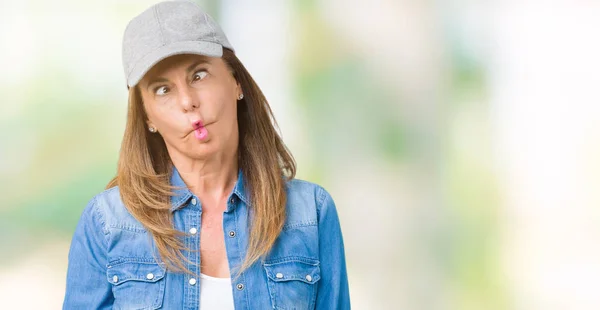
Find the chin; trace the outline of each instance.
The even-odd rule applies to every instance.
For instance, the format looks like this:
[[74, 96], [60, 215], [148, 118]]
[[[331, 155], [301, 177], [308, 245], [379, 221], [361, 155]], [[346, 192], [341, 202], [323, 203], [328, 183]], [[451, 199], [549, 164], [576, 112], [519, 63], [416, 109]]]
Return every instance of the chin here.
[[214, 142], [216, 141], [207, 140], [209, 141], [203, 141], [202, 143], [198, 143], [193, 146], [187, 153], [188, 156], [195, 159], [202, 159], [208, 157], [213, 154], [217, 152], [219, 148], [218, 147], [217, 143]]

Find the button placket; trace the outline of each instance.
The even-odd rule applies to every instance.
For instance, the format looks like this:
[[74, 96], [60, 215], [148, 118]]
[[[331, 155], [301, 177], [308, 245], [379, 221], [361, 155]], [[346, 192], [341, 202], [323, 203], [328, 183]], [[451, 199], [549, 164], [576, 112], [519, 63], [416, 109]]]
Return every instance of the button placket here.
[[199, 241], [201, 217], [202, 212], [198, 207], [192, 207], [195, 202], [195, 206], [199, 206], [201, 202], [198, 198], [193, 196], [186, 203], [192, 208], [183, 208], [179, 211], [177, 218], [182, 224], [180, 228], [186, 235], [184, 243], [185, 249], [184, 254], [186, 259], [185, 264], [185, 268], [191, 272], [191, 274], [182, 275], [183, 295], [183, 304], [180, 308], [190, 309], [197, 308], [197, 303], [199, 296], [200, 280], [195, 276], [200, 274], [199, 266], [200, 262]]

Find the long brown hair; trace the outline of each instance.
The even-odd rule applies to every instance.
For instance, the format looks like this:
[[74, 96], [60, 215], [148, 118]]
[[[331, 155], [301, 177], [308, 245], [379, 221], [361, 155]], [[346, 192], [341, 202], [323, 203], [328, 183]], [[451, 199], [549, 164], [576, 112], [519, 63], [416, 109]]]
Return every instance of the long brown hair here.
[[[244, 185], [250, 200], [249, 208], [250, 230], [248, 249], [244, 262], [236, 273], [239, 274], [269, 252], [282, 229], [285, 221], [285, 209], [286, 199], [285, 182], [295, 177], [296, 165], [293, 157], [276, 130], [277, 124], [271, 109], [264, 95], [244, 66], [231, 50], [223, 48], [223, 58], [242, 89], [244, 97], [237, 105], [237, 113], [239, 129], [238, 164], [244, 176]], [[175, 271], [189, 272], [183, 263], [186, 259], [182, 252], [185, 248], [181, 239], [186, 233], [176, 230], [173, 226], [170, 201], [174, 189], [170, 184], [170, 176], [172, 172], [172, 164], [163, 139], [160, 135], [150, 133], [147, 128], [147, 117], [140, 92], [137, 85], [129, 89], [129, 99], [126, 125], [119, 156], [117, 174], [108, 184], [107, 188], [118, 186], [123, 203], [132, 215], [151, 233], [161, 258], [168, 268]]]

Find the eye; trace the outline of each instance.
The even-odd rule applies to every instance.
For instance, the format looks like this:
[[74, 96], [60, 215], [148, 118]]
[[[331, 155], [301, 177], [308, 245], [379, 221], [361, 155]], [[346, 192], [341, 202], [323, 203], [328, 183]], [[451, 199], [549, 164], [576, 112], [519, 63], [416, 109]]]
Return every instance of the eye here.
[[169, 88], [166, 86], [161, 86], [159, 87], [158, 87], [154, 89], [154, 93], [157, 95], [163, 95], [168, 92]]
[[195, 72], [193, 76], [193, 81], [200, 80], [204, 79], [208, 73], [207, 74], [206, 70], [200, 70], [196, 72]]

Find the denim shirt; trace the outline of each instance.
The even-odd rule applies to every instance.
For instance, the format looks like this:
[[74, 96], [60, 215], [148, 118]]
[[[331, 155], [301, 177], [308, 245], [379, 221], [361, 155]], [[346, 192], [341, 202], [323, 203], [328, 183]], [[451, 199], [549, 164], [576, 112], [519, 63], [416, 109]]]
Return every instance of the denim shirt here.
[[[91, 199], [80, 218], [70, 246], [66, 290], [63, 309], [199, 309], [200, 283], [200, 237], [202, 206], [200, 200], [186, 187], [177, 170], [173, 169], [171, 184], [182, 187], [171, 199], [174, 227], [188, 234], [183, 239], [184, 245], [190, 250], [182, 252], [191, 263], [183, 263], [193, 274], [170, 272], [159, 258], [157, 249], [150, 233], [130, 214], [121, 201], [118, 187], [110, 188]], [[305, 181], [294, 179], [286, 183], [287, 198], [285, 226], [269, 254], [249, 267], [231, 285], [235, 309], [351, 309], [342, 235], [335, 205], [329, 193], [319, 185]], [[248, 245], [249, 224], [248, 219], [250, 199], [244, 188], [243, 175], [240, 168], [237, 182], [228, 198], [227, 208], [223, 215], [223, 230], [227, 257], [230, 268], [235, 270], [242, 264]]]

